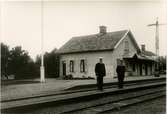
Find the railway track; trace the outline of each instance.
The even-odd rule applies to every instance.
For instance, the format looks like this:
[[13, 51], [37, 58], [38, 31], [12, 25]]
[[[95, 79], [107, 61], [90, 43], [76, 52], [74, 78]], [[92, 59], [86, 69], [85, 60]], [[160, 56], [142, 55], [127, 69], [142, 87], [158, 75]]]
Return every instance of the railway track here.
[[[125, 107], [131, 106], [132, 105], [136, 105], [134, 104], [145, 102], [154, 99], [165, 96], [165, 88], [159, 87], [161, 88], [153, 88], [148, 90], [148, 89], [132, 92], [119, 94], [115, 95], [112, 95], [107, 97], [92, 101], [82, 103], [82, 104], [83, 105], [79, 108], [70, 109], [65, 111], [65, 110], [59, 113], [70, 114], [91, 114], [106, 113], [110, 112], [114, 110], [119, 110]], [[76, 105], [81, 105], [81, 104], [74, 104]], [[70, 107], [74, 107], [74, 105], [73, 106]], [[86, 106], [83, 106], [84, 105]]]
[[[14, 113], [18, 112], [23, 113], [30, 113], [34, 114], [39, 113], [37, 114], [43, 113], [56, 114], [60, 113], [83, 114], [105, 113], [114, 110], [118, 109], [138, 103], [164, 96], [165, 96], [165, 87], [166, 83], [165, 80], [151, 80], [143, 82], [144, 81], [142, 81], [130, 83], [125, 83], [125, 87], [124, 89], [120, 89], [114, 88], [118, 85], [106, 86], [104, 91], [103, 92], [95, 90], [95, 88], [84, 88], [80, 90], [75, 90], [71, 91], [69, 90], [63, 93], [60, 93], [55, 95], [45, 96], [33, 98], [25, 99], [14, 101], [2, 102], [2, 112], [5, 113]], [[16, 105], [11, 105], [12, 103]], [[21, 104], [24, 103], [25, 101], [25, 104]]]
[[[59, 95], [70, 94], [80, 92], [90, 91], [97, 90], [97, 88], [95, 84], [91, 84], [87, 85], [81, 85], [66, 89], [67, 90], [56, 92], [50, 92], [42, 94], [32, 96], [28, 97], [19, 98], [9, 99], [3, 100], [2, 98], [1, 103], [14, 101], [30, 99], [34, 98], [45, 97]], [[125, 81], [124, 84], [125, 87], [136, 85], [140, 85], [150, 83], [161, 82], [166, 80], [166, 78], [162, 77], [164, 78], [153, 79], [141, 80]], [[105, 83], [104, 85], [104, 89], [111, 88], [116, 88], [118, 86], [117, 82], [112, 82], [114, 83]]]

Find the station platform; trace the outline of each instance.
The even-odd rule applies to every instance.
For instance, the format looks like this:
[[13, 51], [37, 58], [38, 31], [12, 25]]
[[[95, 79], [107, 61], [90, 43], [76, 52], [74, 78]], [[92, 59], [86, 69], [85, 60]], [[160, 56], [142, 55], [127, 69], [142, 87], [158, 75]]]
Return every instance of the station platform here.
[[[44, 83], [40, 83], [38, 78], [33, 80], [26, 80], [27, 82], [29, 81], [33, 82], [34, 81], [36, 83], [21, 83], [21, 81], [25, 82], [25, 80], [20, 80], [20, 82], [12, 84], [4, 85], [1, 86], [1, 101], [16, 99], [24, 98], [29, 97], [44, 95], [46, 95], [54, 93], [58, 93], [65, 90], [69, 90], [73, 88], [82, 87], [87, 87], [91, 85], [96, 86], [96, 80], [69, 80], [51, 79], [46, 79], [46, 82]], [[159, 78], [166, 77], [166, 75], [161, 75], [160, 77], [148, 76], [143, 76], [127, 77], [125, 78], [125, 82], [136, 80], [143, 80], [154, 79]], [[113, 83], [117, 83], [117, 78], [104, 78], [104, 84]]]
[[[125, 102], [123, 106], [122, 104], [121, 107], [127, 106], [139, 103], [164, 96], [165, 96], [166, 77], [158, 77], [154, 78], [150, 78], [137, 80], [131, 80], [125, 81], [125, 87], [122, 89], [118, 89], [115, 82], [105, 83], [105, 85], [109, 84], [113, 84], [108, 88], [105, 88], [107, 87], [106, 85], [104, 90], [105, 91], [100, 91], [95, 88], [94, 89], [90, 89], [90, 84], [86, 85], [79, 85], [75, 87], [81, 86], [84, 87], [88, 87], [83, 89], [79, 92], [72, 89], [72, 91], [69, 87], [68, 90], [64, 91], [65, 93], [58, 91], [61, 93], [55, 93], [49, 92], [42, 95], [42, 93], [40, 94], [41, 96], [36, 96], [29, 98], [24, 98], [16, 100], [1, 101], [1, 106], [2, 112], [7, 113], [12, 113], [16, 112], [21, 113], [26, 112], [31, 113], [29, 112], [35, 111], [35, 114], [39, 111], [45, 112], [42, 114], [45, 114], [49, 110], [50, 112], [50, 108], [56, 112], [65, 112], [74, 111], [80, 109], [84, 109], [87, 107], [93, 107], [96, 105], [102, 104], [106, 104], [108, 102], [116, 102], [116, 103], [121, 100], [121, 102]], [[109, 109], [105, 107], [105, 110], [109, 110], [112, 108], [116, 108], [114, 104], [113, 107], [111, 106]], [[100, 99], [98, 98], [102, 98], [102, 100]], [[86, 90], [89, 89], [91, 90]], [[140, 98], [135, 98], [138, 97]], [[108, 99], [111, 98], [110, 100]], [[126, 100], [129, 99], [128, 101]]]

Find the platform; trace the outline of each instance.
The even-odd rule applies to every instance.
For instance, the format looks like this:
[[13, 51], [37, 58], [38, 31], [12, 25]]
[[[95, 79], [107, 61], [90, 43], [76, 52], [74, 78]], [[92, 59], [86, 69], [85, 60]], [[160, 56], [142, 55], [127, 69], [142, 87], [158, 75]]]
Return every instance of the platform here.
[[[10, 85], [5, 85], [1, 86], [1, 100], [7, 100], [23, 98], [37, 96], [43, 95], [47, 94], [46, 95], [57, 92], [57, 93], [63, 91], [63, 90], [67, 90], [72, 88], [83, 87], [92, 85], [96, 86], [96, 80], [68, 80], [50, 79], [46, 79], [46, 82], [44, 83], [38, 83], [39, 79], [34, 79], [36, 80], [30, 80], [28, 81], [33, 81], [37, 83], [31, 83], [17, 84], [17, 83]], [[154, 79], [158, 78], [165, 77], [165, 75], [163, 75], [159, 77], [149, 76], [145, 76], [127, 77], [126, 76], [125, 81], [141, 80]], [[115, 79], [104, 79], [104, 84], [113, 83], [117, 83], [117, 78], [113, 78]]]

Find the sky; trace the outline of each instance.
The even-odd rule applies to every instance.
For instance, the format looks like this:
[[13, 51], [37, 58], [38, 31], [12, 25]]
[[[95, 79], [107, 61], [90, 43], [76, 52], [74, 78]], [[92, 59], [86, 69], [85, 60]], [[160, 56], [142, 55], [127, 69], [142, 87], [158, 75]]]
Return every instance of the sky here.
[[[0, 17], [1, 21], [0, 26], [1, 41], [10, 46], [11, 48], [20, 45], [23, 49], [28, 51], [30, 56], [35, 59], [36, 55], [41, 53], [41, 36], [43, 35], [44, 52], [49, 52], [55, 48], [59, 48], [74, 36], [79, 36], [84, 35], [95, 34], [99, 32], [99, 26], [103, 25], [107, 26], [107, 31], [109, 32], [127, 29], [130, 29], [140, 47], [141, 43], [146, 45], [146, 49], [155, 52], [155, 27], [148, 27], [147, 25], [155, 22], [157, 16], [160, 23], [167, 23], [167, 6], [166, 1], [160, 0], [144, 0], [140, 1], [136, 0], [121, 0], [117, 1], [107, 0], [108, 1], [96, 0], [78, 1], [74, 0], [72, 1], [68, 0], [64, 1], [48, 0], [43, 0], [43, 33], [41, 27], [42, 20], [41, 5], [41, 0], [1, 0], [1, 13]], [[167, 40], [167, 25], [162, 25], [164, 26], [159, 26], [159, 33], [160, 55], [167, 55], [167, 46], [166, 48]]]

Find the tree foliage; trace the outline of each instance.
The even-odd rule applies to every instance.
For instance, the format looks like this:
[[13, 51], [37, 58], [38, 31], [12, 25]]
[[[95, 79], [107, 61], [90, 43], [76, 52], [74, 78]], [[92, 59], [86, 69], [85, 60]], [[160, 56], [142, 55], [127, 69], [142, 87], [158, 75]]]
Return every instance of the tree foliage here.
[[15, 77], [15, 79], [20, 79], [31, 78], [35, 77], [37, 72], [36, 71], [36, 66], [35, 64], [28, 54], [28, 52], [22, 49], [21, 46], [17, 46], [13, 48], [10, 51], [8, 46], [2, 43], [1, 44], [1, 58], [2, 64], [1, 68], [2, 76], [8, 77], [6, 76], [10, 75], [14, 75]]
[[160, 56], [159, 58], [160, 64], [159, 68], [160, 66], [160, 70], [166, 70], [166, 56]]
[[8, 73], [8, 63], [10, 54], [9, 47], [10, 46], [8, 46], [3, 43], [1, 43], [1, 76], [6, 76], [4, 77], [9, 78], [7, 77]]
[[[54, 49], [54, 50], [49, 53], [50, 52], [46, 52], [44, 55], [44, 60], [45, 74], [46, 77], [54, 78], [59, 76], [59, 55], [56, 53], [57, 49]], [[38, 69], [40, 69], [41, 61], [41, 59], [39, 55], [37, 55], [36, 60], [36, 64], [38, 65]]]

